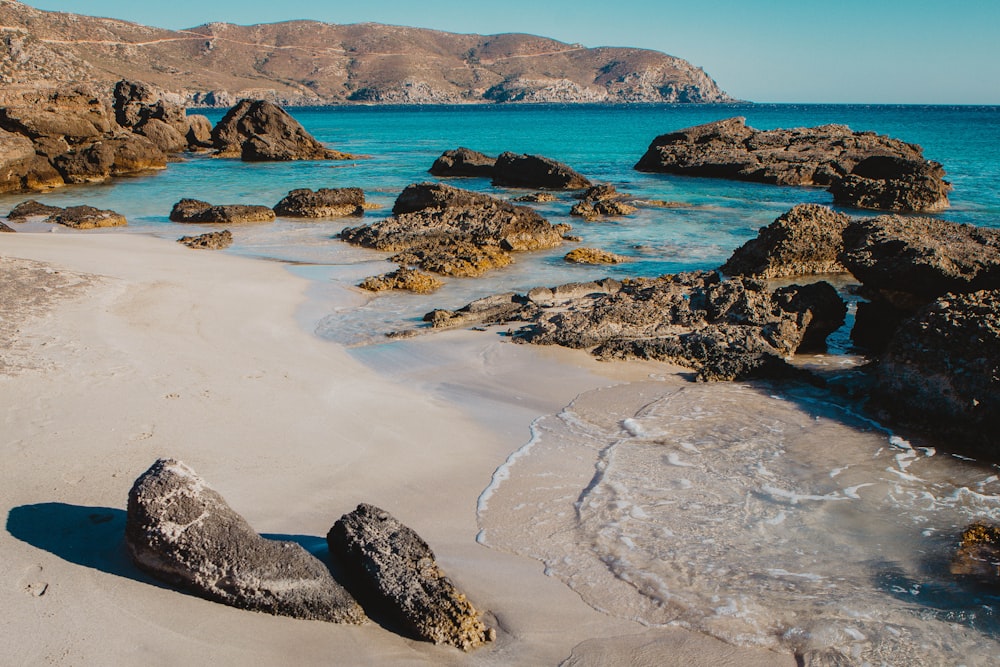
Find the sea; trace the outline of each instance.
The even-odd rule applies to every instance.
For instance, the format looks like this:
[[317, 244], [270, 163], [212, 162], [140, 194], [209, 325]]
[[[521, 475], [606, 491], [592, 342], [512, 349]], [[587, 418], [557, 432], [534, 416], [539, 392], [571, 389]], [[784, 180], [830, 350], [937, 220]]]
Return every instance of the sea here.
[[[974, 519], [1000, 520], [1000, 468], [949, 454], [933, 444], [907, 438], [820, 390], [750, 383], [680, 384], [656, 378], [583, 393], [558, 413], [538, 416], [521, 446], [499, 467], [478, 502], [480, 543], [533, 557], [598, 610], [652, 627], [680, 625], [735, 643], [797, 654], [802, 665], [988, 665], [1000, 662], [1000, 593], [955, 580], [947, 569], [960, 530]], [[1000, 227], [1000, 106], [736, 105], [361, 106], [289, 109], [305, 128], [333, 148], [368, 157], [346, 162], [245, 163], [194, 155], [173, 163], [163, 172], [31, 196], [57, 206], [84, 204], [117, 210], [129, 219], [128, 232], [173, 239], [218, 227], [171, 223], [167, 214], [180, 198], [273, 206], [293, 188], [360, 187], [378, 208], [359, 218], [317, 222], [279, 218], [275, 223], [232, 227], [234, 245], [227, 252], [279, 263], [311, 282], [308, 325], [319, 335], [357, 352], [400, 344], [384, 334], [422, 327], [422, 315], [435, 308], [454, 309], [484, 295], [607, 277], [651, 276], [717, 267], [739, 246], [796, 203], [832, 204], [826, 190], [641, 173], [632, 169], [656, 135], [737, 115], [759, 130], [838, 123], [920, 144], [926, 157], [942, 163], [952, 184], [951, 207], [936, 217], [986, 227]], [[354, 287], [365, 277], [393, 270], [386, 253], [348, 246], [336, 238], [341, 229], [388, 216], [396, 196], [408, 184], [435, 179], [426, 170], [443, 151], [461, 146], [495, 155], [505, 151], [549, 156], [636, 199], [678, 202], [682, 207], [643, 207], [633, 216], [589, 222], [568, 216], [574, 195], [560, 193], [555, 202], [530, 205], [554, 223], [568, 222], [582, 241], [552, 250], [518, 254], [513, 265], [474, 279], [449, 279], [435, 295], [371, 294]], [[864, 362], [844, 329], [833, 337], [829, 352], [805, 362], [850, 369]], [[616, 266], [569, 265], [561, 258], [574, 245], [603, 248], [631, 259]], [[510, 199], [527, 191], [493, 187], [487, 179], [449, 179], [452, 185]], [[30, 197], [0, 194], [0, 213]], [[217, 122], [224, 112], [212, 109], [205, 114]], [[844, 297], [858, 300], [842, 279]]]

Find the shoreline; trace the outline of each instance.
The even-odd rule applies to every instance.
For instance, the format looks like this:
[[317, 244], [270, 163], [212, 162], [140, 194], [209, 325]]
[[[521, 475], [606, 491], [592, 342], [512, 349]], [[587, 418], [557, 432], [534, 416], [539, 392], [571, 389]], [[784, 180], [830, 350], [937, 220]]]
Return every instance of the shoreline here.
[[[83, 282], [68, 298], [53, 297], [16, 328], [25, 357], [44, 361], [44, 367], [0, 375], [4, 417], [2, 500], [7, 520], [0, 546], [6, 615], [0, 626], [5, 653], [17, 664], [107, 662], [257, 664], [344, 662], [408, 664], [561, 664], [596, 664], [603, 659], [629, 660], [656, 645], [659, 664], [794, 664], [793, 656], [733, 647], [701, 634], [672, 628], [652, 629], [596, 611], [533, 560], [478, 545], [476, 503], [497, 467], [528, 440], [531, 420], [563, 407], [582, 391], [649, 374], [651, 366], [602, 364], [579, 352], [504, 344], [483, 333], [453, 332], [348, 351], [302, 329], [307, 280], [293, 276], [282, 264], [223, 254], [193, 252], [168, 240], [127, 234], [18, 234], [5, 236], [2, 257], [40, 262]], [[121, 545], [125, 500], [133, 480], [159, 456], [178, 457], [204, 477], [260, 534], [292, 536], [322, 555], [322, 537], [334, 521], [362, 501], [382, 506], [427, 539], [445, 571], [498, 629], [497, 642], [469, 654], [403, 638], [372, 624], [359, 628], [283, 618], [237, 610], [168, 589], [135, 570]]]

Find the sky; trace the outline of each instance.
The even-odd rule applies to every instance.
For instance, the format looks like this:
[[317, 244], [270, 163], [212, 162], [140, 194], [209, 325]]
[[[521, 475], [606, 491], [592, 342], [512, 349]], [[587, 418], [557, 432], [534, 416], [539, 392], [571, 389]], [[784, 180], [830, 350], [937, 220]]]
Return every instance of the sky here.
[[921, 0], [741, 0], [505, 0], [487, 3], [470, 0], [177, 0], [146, 2], [131, 0], [26, 0], [26, 4], [42, 9], [116, 18], [170, 29], [187, 28], [214, 21], [247, 24], [306, 19], [335, 23], [375, 22], [437, 29], [452, 32], [486, 34], [524, 32], [588, 46], [631, 46], [659, 50], [684, 59], [702, 68], [729, 94], [744, 101], [793, 103], [1000, 104], [1000, 0], [935, 1]]

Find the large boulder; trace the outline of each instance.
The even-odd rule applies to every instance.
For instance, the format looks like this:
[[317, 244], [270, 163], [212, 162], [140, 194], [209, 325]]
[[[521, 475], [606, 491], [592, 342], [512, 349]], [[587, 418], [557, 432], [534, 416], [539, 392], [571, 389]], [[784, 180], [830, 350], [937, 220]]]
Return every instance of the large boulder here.
[[[899, 195], [863, 196], [852, 179], [837, 200], [849, 205], [905, 211], [939, 210], [947, 205], [947, 199], [942, 197], [951, 187], [941, 179], [945, 173], [939, 164], [925, 160], [920, 146], [870, 132], [855, 132], [843, 125], [827, 125], [809, 128], [779, 129], [763, 131], [748, 127], [744, 117], [734, 117], [657, 136], [634, 168], [640, 171], [670, 173], [788, 185], [835, 186], [851, 173], [858, 179], [881, 182], [865, 186], [873, 189], [878, 187], [887, 193], [908, 189], [911, 194]], [[910, 179], [910, 186], [890, 182], [901, 173], [900, 169], [913, 170], [922, 177]], [[888, 161], [897, 164], [897, 169], [885, 168]]]
[[499, 186], [539, 189], [571, 190], [588, 188], [592, 185], [589, 180], [565, 164], [543, 156], [504, 152], [497, 158], [493, 172], [493, 184]]
[[102, 210], [86, 205], [64, 208], [50, 215], [44, 222], [54, 223], [80, 230], [124, 226], [128, 224], [124, 216], [112, 210]]
[[212, 131], [213, 145], [220, 157], [239, 157], [245, 161], [274, 161], [352, 159], [351, 155], [326, 148], [302, 127], [291, 115], [274, 103], [262, 100], [249, 100], [245, 99], [229, 110]]
[[839, 273], [847, 271], [838, 258], [843, 249], [842, 235], [850, 220], [847, 216], [817, 204], [800, 204], [783, 214], [768, 226], [760, 228], [758, 236], [737, 249], [720, 269], [722, 273], [733, 276], [740, 275], [770, 278], [830, 273]]
[[443, 572], [426, 542], [414, 531], [380, 508], [361, 503], [354, 511], [341, 517], [329, 531], [327, 538], [331, 555], [346, 565], [358, 580], [360, 590], [364, 590], [398, 623], [419, 638], [439, 644], [446, 644], [468, 651], [495, 639], [495, 630], [487, 627], [474, 607]]
[[193, 142], [189, 136], [192, 126], [187, 116], [183, 98], [179, 95], [173, 94], [145, 83], [122, 80], [116, 84], [113, 94], [115, 118], [120, 126], [147, 137], [165, 153], [176, 153], [199, 147], [197, 139]]
[[482, 153], [463, 147], [457, 149], [447, 150], [435, 161], [429, 170], [432, 175], [440, 177], [492, 177], [496, 158], [490, 157]]
[[64, 180], [45, 157], [37, 154], [34, 142], [24, 135], [0, 129], [0, 193], [36, 190], [63, 185]]
[[266, 539], [257, 534], [242, 516], [236, 513], [221, 496], [190, 468], [175, 459], [160, 459], [136, 480], [129, 494], [124, 542], [132, 559], [138, 567], [164, 582], [181, 587], [203, 597], [235, 607], [278, 615], [340, 623], [365, 623], [367, 618], [356, 601], [333, 579], [327, 566], [296, 543]]
[[993, 289], [964, 294], [948, 294], [936, 300], [899, 326], [880, 359], [876, 372], [875, 403], [896, 420], [944, 436], [950, 448], [967, 452], [993, 462], [1000, 462], [1000, 447], [996, 437], [1000, 429], [1000, 290]]
[[904, 212], [932, 212], [944, 210], [949, 206], [948, 193], [952, 187], [944, 179], [945, 171], [939, 163], [917, 159], [889, 156], [875, 156], [863, 160], [854, 167], [851, 172], [833, 183], [829, 188], [835, 204], [860, 208]]
[[298, 189], [290, 191], [273, 209], [278, 216], [305, 218], [334, 218], [338, 217], [362, 215], [365, 210], [365, 197], [363, 191], [359, 188], [322, 188], [315, 191], [308, 189]]
[[166, 168], [166, 154], [148, 139], [137, 134], [123, 133], [113, 137], [79, 145], [51, 159], [53, 165], [67, 184], [101, 183], [112, 177]]
[[169, 215], [170, 221], [186, 223], [228, 223], [232, 224], [264, 222], [273, 222], [276, 217], [274, 211], [267, 206], [255, 205], [214, 205], [200, 200], [188, 199], [182, 199], [175, 204]]

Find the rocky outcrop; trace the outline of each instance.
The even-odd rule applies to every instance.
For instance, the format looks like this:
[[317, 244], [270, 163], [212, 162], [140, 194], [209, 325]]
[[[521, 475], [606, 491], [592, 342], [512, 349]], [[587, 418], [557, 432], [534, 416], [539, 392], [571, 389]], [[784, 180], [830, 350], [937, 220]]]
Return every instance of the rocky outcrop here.
[[37, 217], [41, 216], [46, 217], [62, 212], [64, 208], [43, 204], [35, 200], [27, 200], [18, 204], [8, 213], [7, 218], [10, 220], [17, 220], [21, 221], [33, 217]]
[[217, 232], [210, 232], [195, 236], [183, 236], [176, 241], [190, 248], [197, 249], [219, 250], [227, 248], [232, 244], [233, 240], [232, 233], [228, 230], [224, 230]]
[[348, 242], [380, 250], [400, 253], [391, 260], [406, 265], [418, 265], [426, 270], [447, 275], [479, 275], [485, 270], [511, 262], [508, 252], [534, 250], [554, 247], [562, 242], [561, 231], [532, 210], [484, 194], [468, 191], [437, 183], [422, 183], [408, 186], [398, 197], [393, 208], [393, 216], [373, 224], [344, 229], [339, 236]]
[[511, 201], [527, 203], [547, 203], [557, 201], [558, 198], [553, 194], [549, 192], [537, 192], [514, 197]]
[[1000, 290], [992, 289], [963, 294], [947, 294], [931, 303], [898, 327], [881, 357], [876, 372], [875, 403], [896, 421], [945, 437], [951, 450], [963, 451], [992, 462], [1000, 461], [1000, 448], [995, 437], [1000, 429]]
[[568, 262], [572, 263], [589, 264], [615, 264], [632, 261], [628, 258], [602, 249], [588, 248], [581, 247], [573, 250], [566, 254], [563, 259]]
[[182, 587], [203, 597], [235, 607], [279, 615], [341, 623], [365, 623], [366, 617], [360, 606], [331, 576], [328, 567], [296, 543], [265, 539], [254, 531], [243, 517], [230, 508], [221, 496], [190, 468], [173, 459], [160, 459], [137, 479], [129, 493], [125, 534], [125, 542], [131, 558], [138, 567], [166, 583]]
[[114, 86], [114, 116], [120, 126], [148, 138], [167, 155], [204, 147], [205, 123], [208, 123], [209, 135], [211, 126], [206, 117], [200, 116], [188, 118], [183, 97], [141, 82], [121, 80]]
[[315, 191], [308, 189], [298, 189], [290, 191], [273, 209], [277, 216], [303, 218], [333, 218], [363, 215], [366, 207], [364, 194], [361, 188], [321, 188]]
[[645, 154], [635, 166], [637, 170], [770, 183], [781, 185], [806, 185], [831, 187], [839, 204], [905, 212], [941, 210], [947, 206], [946, 194], [950, 188], [940, 164], [925, 159], [919, 146], [871, 132], [855, 132], [842, 125], [762, 131], [746, 126], [745, 118], [737, 117], [684, 129], [656, 137]]
[[959, 546], [950, 564], [951, 574], [973, 578], [982, 583], [995, 587], [1000, 586], [1000, 525], [978, 520], [966, 528], [962, 533]]
[[615, 186], [604, 184], [591, 186], [581, 197], [581, 201], [573, 206], [570, 211], [571, 216], [579, 216], [590, 221], [598, 219], [604, 216], [609, 216], [613, 217], [629, 215], [637, 211], [636, 207], [622, 200], [624, 196], [616, 190]]
[[354, 156], [326, 148], [310, 134], [290, 115], [282, 108], [268, 101], [244, 99], [232, 108], [215, 127], [212, 132], [213, 145], [219, 157], [239, 157], [245, 161], [341, 160], [354, 158]]
[[182, 199], [174, 205], [169, 216], [170, 221], [185, 223], [228, 223], [232, 224], [264, 222], [273, 222], [276, 217], [274, 212], [270, 207], [259, 205], [213, 205], [207, 202], [191, 199]]
[[341, 517], [328, 532], [327, 539], [331, 555], [346, 565], [377, 605], [386, 610], [394, 621], [400, 624], [418, 638], [438, 644], [446, 644], [468, 651], [495, 639], [495, 630], [488, 628], [466, 596], [444, 575], [427, 543], [414, 531], [380, 508], [361, 503], [354, 511]]
[[358, 285], [362, 289], [376, 292], [392, 290], [405, 290], [420, 294], [432, 293], [441, 287], [444, 283], [431, 275], [405, 267], [400, 267], [398, 270], [381, 275], [367, 278]]
[[591, 187], [591, 181], [561, 162], [542, 156], [504, 152], [497, 158], [493, 172], [493, 184], [498, 186], [540, 189], [567, 190], [581, 189]]
[[445, 151], [433, 164], [429, 170], [431, 174], [440, 177], [481, 177], [492, 178], [496, 159], [464, 147], [460, 147], [457, 149]]
[[741, 275], [769, 278], [846, 272], [838, 257], [843, 250], [843, 233], [850, 221], [847, 216], [817, 204], [800, 204], [783, 214], [768, 226], [760, 228], [758, 236], [737, 249], [720, 269], [722, 273], [732, 276]]
[[83, 205], [64, 208], [50, 215], [44, 222], [56, 223], [64, 226], [82, 230], [112, 227], [127, 226], [127, 219], [117, 212], [110, 210], [101, 210], [91, 206]]
[[716, 273], [684, 273], [655, 279], [635, 279], [559, 289], [536, 288], [527, 295], [503, 295], [471, 304], [459, 312], [435, 311], [424, 317], [435, 327], [449, 327], [461, 323], [493, 324], [518, 321], [530, 323], [511, 333], [516, 343], [552, 344], [587, 350], [602, 358], [639, 358], [666, 361], [695, 369], [701, 380], [719, 380], [797, 376], [801, 374], [784, 361], [807, 340], [814, 344], [836, 328], [836, 312], [846, 311], [834, 288], [825, 282], [809, 288], [793, 286], [771, 294], [761, 282], [745, 279], [720, 280]]

